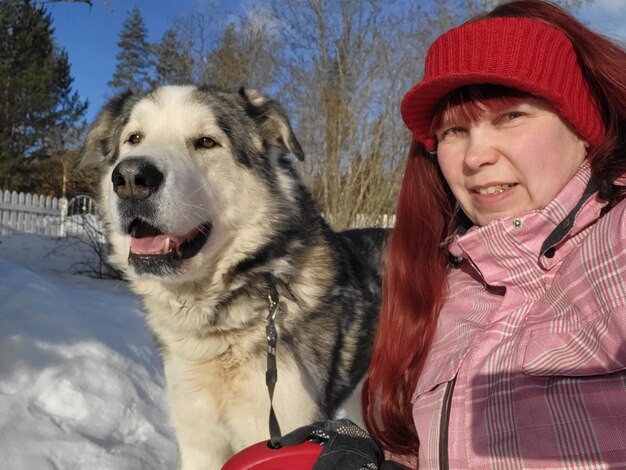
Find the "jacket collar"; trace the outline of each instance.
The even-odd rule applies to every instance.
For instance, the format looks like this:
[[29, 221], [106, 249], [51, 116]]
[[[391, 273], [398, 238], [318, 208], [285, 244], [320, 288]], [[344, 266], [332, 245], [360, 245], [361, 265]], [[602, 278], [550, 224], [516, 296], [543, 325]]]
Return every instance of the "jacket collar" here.
[[543, 209], [531, 211], [520, 215], [498, 219], [482, 227], [472, 227], [465, 233], [455, 235], [447, 248], [452, 256], [470, 261], [480, 273], [487, 284], [494, 285], [506, 285], [511, 273], [523, 271], [530, 263], [543, 270], [548, 270], [567, 254], [566, 242], [597, 220], [601, 210], [608, 202], [597, 198], [597, 189], [591, 177], [591, 167], [585, 160], [575, 175], [556, 197]]

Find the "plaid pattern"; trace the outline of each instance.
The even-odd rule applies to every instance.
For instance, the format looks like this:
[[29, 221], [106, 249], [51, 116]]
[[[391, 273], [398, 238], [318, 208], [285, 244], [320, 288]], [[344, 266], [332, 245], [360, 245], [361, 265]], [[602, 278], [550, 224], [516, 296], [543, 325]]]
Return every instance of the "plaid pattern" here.
[[456, 376], [449, 423], [449, 460], [451, 469], [626, 469], [626, 243], [626, 200], [600, 218], [600, 211], [605, 204], [593, 195], [582, 205], [549, 258], [540, 254], [542, 243], [579, 202], [590, 178], [590, 167], [585, 163], [573, 179], [546, 208], [515, 218], [502, 219], [457, 237], [450, 246], [451, 253], [463, 259], [449, 274], [449, 295], [441, 313], [435, 340], [413, 397], [413, 414], [420, 442], [419, 469], [438, 468], [440, 420], [446, 383]]

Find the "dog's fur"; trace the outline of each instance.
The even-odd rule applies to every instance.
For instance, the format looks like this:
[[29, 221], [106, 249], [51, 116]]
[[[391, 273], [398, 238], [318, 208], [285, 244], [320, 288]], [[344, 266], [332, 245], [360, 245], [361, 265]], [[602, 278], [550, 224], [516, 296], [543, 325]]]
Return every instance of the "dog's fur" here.
[[142, 296], [149, 323], [162, 353], [171, 407], [171, 416], [179, 446], [179, 469], [218, 469], [234, 452], [268, 437], [269, 396], [265, 384], [267, 352], [266, 327], [269, 305], [268, 296], [275, 285], [281, 300], [276, 320], [278, 331], [278, 379], [273, 403], [283, 432], [332, 415], [366, 373], [380, 299], [381, 251], [386, 231], [377, 228], [334, 233], [324, 222], [288, 158], [289, 152], [302, 160], [303, 152], [278, 104], [250, 90], [229, 93], [206, 87], [163, 87], [143, 95], [124, 94], [112, 99], [102, 110], [90, 130], [79, 158], [79, 166], [97, 165], [101, 170], [101, 208], [112, 249], [112, 261], [125, 273], [133, 290]]

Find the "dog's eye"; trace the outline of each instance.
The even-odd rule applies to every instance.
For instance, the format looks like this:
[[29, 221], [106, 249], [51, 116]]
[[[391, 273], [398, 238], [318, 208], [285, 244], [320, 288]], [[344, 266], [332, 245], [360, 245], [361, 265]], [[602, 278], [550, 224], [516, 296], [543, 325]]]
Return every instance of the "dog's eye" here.
[[136, 145], [140, 143], [142, 139], [142, 137], [140, 133], [132, 133], [128, 138], [127, 142], [131, 144], [132, 145]]
[[201, 137], [196, 140], [195, 144], [195, 148], [198, 149], [210, 149], [218, 145], [216, 141], [213, 139], [209, 137]]

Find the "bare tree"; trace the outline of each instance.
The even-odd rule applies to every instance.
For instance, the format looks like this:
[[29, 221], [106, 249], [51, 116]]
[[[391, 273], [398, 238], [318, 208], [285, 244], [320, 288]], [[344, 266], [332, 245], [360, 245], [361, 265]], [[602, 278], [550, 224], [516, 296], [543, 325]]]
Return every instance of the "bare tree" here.
[[411, 27], [404, 17], [405, 13], [379, 0], [286, 0], [269, 2], [269, 8], [276, 18], [281, 41], [285, 46], [282, 63], [284, 80], [279, 87], [281, 100], [288, 104], [297, 125], [297, 132], [308, 158], [306, 172], [315, 196], [325, 215], [336, 229], [357, 224], [357, 219], [371, 223], [384, 214], [392, 213], [408, 136], [399, 119], [397, 108], [401, 94], [409, 82], [415, 80], [417, 66], [406, 59], [410, 49], [405, 35], [411, 33]]

